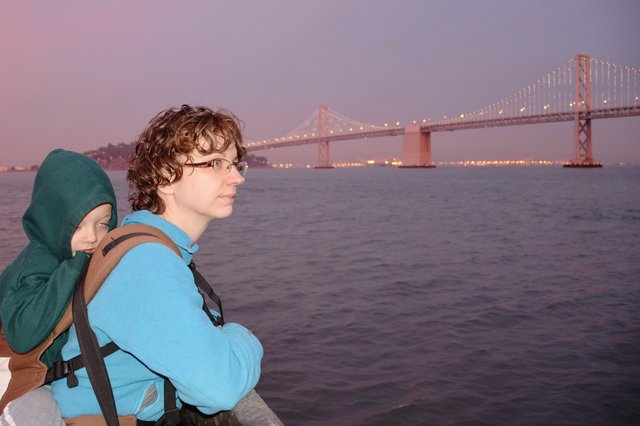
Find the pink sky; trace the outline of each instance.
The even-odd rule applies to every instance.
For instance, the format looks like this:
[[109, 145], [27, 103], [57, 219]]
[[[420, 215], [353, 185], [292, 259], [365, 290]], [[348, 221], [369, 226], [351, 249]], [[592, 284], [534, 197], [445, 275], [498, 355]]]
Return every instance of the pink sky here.
[[[640, 68], [640, 2], [622, 0], [454, 1], [326, 0], [321, 2], [301, 1], [125, 1], [93, 2], [29, 0], [2, 4], [0, 17], [0, 166], [38, 164], [50, 150], [59, 147], [80, 151], [134, 140], [152, 116], [169, 107], [187, 103], [229, 108], [245, 122], [245, 136], [253, 140], [279, 136], [293, 129], [322, 104], [347, 116], [373, 124], [450, 116], [484, 107], [535, 81], [581, 52], [622, 65]], [[573, 127], [568, 123], [437, 133], [432, 136], [434, 161], [513, 159], [527, 158], [563, 160], [571, 158]], [[594, 153], [599, 162], [640, 162], [640, 117], [593, 121]], [[333, 162], [401, 157], [402, 141], [400, 137], [332, 143], [331, 152]], [[317, 149], [314, 145], [260, 152], [274, 162], [315, 163]]]

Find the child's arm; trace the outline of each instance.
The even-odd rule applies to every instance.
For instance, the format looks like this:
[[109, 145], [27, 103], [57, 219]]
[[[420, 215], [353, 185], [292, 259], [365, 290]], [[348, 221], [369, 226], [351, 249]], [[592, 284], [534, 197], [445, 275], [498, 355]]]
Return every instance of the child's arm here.
[[49, 334], [62, 315], [71, 298], [76, 283], [88, 258], [85, 253], [79, 252], [72, 258], [62, 261], [56, 268], [51, 262], [60, 262], [48, 253], [35, 249], [39, 256], [35, 256], [33, 252], [22, 258], [25, 264], [19, 265], [22, 272], [10, 286], [0, 305], [0, 316], [7, 340], [12, 349], [19, 353], [27, 352], [40, 344]]

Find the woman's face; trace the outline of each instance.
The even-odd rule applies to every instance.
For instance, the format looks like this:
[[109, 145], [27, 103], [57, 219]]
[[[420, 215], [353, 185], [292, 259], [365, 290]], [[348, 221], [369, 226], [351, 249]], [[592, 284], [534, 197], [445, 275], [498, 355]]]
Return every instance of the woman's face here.
[[233, 163], [238, 161], [238, 153], [234, 143], [222, 153], [216, 152], [204, 156], [196, 152], [192, 153], [192, 159], [185, 163], [181, 179], [163, 188], [159, 188], [166, 206], [166, 211], [161, 215], [166, 219], [177, 225], [195, 239], [189, 231], [201, 229], [200, 233], [211, 220], [225, 218], [231, 215], [238, 186], [244, 183], [245, 179], [233, 165], [226, 174], [226, 169], [216, 171], [211, 167], [194, 167], [187, 164], [192, 163], [201, 163], [217, 158], [221, 158]]

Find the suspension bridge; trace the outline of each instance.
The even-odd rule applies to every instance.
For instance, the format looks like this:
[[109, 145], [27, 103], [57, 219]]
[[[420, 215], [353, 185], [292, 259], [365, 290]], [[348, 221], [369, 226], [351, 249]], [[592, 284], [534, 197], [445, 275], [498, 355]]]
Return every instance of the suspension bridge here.
[[477, 110], [433, 122], [425, 120], [403, 126], [398, 122], [379, 125], [362, 122], [343, 115], [325, 106], [321, 106], [292, 131], [280, 137], [270, 139], [247, 141], [247, 152], [309, 144], [318, 144], [317, 168], [331, 168], [329, 143], [334, 141], [393, 136], [403, 136], [402, 167], [435, 167], [432, 156], [431, 133], [435, 132], [569, 121], [574, 121], [573, 158], [565, 167], [599, 167], [603, 165], [593, 158], [591, 130], [591, 119], [640, 116], [640, 69], [628, 66], [624, 66], [578, 54], [578, 55], [538, 80], [504, 98]]

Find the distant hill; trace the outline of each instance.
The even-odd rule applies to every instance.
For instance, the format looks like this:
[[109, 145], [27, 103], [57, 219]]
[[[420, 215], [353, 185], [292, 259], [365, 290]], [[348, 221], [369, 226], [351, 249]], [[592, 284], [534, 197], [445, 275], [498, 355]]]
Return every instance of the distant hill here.
[[[94, 159], [106, 170], [126, 170], [129, 157], [132, 153], [134, 148], [134, 142], [130, 143], [121, 143], [117, 145], [109, 144], [105, 147], [101, 147], [96, 150], [88, 151], [83, 153]], [[271, 166], [266, 157], [257, 156], [248, 154], [246, 160], [251, 168], [269, 168]]]

